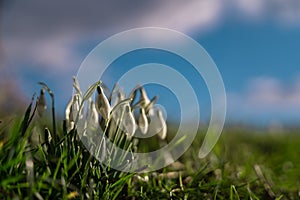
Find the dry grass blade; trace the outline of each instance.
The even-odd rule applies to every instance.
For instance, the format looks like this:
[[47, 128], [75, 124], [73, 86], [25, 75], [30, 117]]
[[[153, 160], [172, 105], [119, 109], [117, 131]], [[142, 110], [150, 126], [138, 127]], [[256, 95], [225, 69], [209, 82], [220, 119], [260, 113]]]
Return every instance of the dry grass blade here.
[[265, 189], [270, 197], [274, 199], [276, 198], [276, 196], [271, 187], [269, 183], [263, 174], [263, 173], [259, 165], [257, 164], [254, 165], [254, 169], [256, 173], [256, 174], [259, 179], [263, 184]]

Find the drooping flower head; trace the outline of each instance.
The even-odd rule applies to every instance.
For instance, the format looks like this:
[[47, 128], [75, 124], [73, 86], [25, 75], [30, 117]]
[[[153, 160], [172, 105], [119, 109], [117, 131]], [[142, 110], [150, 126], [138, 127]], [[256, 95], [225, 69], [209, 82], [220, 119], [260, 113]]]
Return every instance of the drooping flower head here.
[[144, 108], [140, 108], [140, 112], [138, 120], [138, 126], [142, 134], [146, 134], [148, 130], [148, 120], [146, 115], [145, 110]]
[[108, 100], [106, 96], [103, 91], [102, 87], [101, 86], [97, 86], [97, 93], [98, 93], [96, 97], [96, 105], [95, 105], [97, 110], [101, 115], [104, 119], [108, 120], [110, 116], [110, 114], [111, 108]]
[[44, 93], [45, 93], [44, 89], [41, 89], [40, 92], [40, 94], [37, 100], [37, 107], [38, 115], [41, 116], [42, 116], [45, 111], [47, 107], [45, 95]]
[[124, 130], [129, 136], [133, 136], [135, 132], [136, 128], [136, 124], [135, 119], [130, 106], [128, 103], [127, 105], [125, 105], [124, 109], [125, 109], [122, 121], [123, 123]]

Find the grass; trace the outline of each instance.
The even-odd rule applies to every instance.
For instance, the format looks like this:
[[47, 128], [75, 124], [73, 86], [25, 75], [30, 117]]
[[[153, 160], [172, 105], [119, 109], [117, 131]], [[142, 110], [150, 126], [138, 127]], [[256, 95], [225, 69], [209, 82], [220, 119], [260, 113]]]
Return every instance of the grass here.
[[[239, 129], [231, 127], [226, 127], [219, 141], [213, 150], [204, 160], [197, 157], [199, 149], [202, 143], [204, 131], [200, 131], [188, 151], [173, 164], [158, 171], [140, 174], [121, 172], [105, 166], [91, 155], [78, 137], [76, 127], [68, 131], [65, 121], [56, 120], [53, 103], [51, 119], [42, 121], [36, 114], [38, 106], [33, 99], [23, 116], [9, 121], [1, 121], [0, 129], [0, 199], [299, 199], [300, 183], [300, 135], [295, 131], [274, 134], [262, 133], [249, 129]], [[159, 139], [153, 137], [149, 145], [144, 145], [142, 140], [138, 149], [146, 151], [159, 145]], [[171, 139], [174, 132], [170, 127], [168, 131], [167, 141]], [[51, 93], [50, 89], [43, 85], [46, 90]]]

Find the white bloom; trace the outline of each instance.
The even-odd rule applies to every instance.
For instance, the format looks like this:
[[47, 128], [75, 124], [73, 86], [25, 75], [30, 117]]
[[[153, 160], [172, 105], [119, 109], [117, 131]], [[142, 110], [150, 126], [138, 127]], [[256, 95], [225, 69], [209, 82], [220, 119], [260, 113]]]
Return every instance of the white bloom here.
[[44, 96], [44, 91], [42, 88], [40, 91], [40, 94], [37, 101], [37, 109], [39, 116], [42, 116], [47, 107], [46, 103], [45, 94]]
[[112, 104], [112, 107], [115, 107], [119, 103], [126, 98], [126, 97], [125, 93], [121, 90], [118, 90], [117, 93], [118, 94], [114, 96], [116, 96]]
[[73, 80], [73, 87], [75, 90], [75, 95], [79, 96], [78, 97], [79, 102], [82, 102], [82, 92], [80, 88], [79, 83], [76, 77], [74, 75]]
[[124, 116], [123, 117], [122, 121], [124, 129], [123, 129], [127, 134], [128, 132], [129, 136], [133, 136], [134, 134], [136, 129], [136, 125], [134, 116], [131, 110], [130, 105], [126, 105], [125, 108]]
[[149, 99], [145, 90], [143, 87], [140, 87], [140, 96], [141, 106], [144, 108], [150, 103], [150, 99]]
[[139, 120], [138, 118], [138, 124], [140, 131], [144, 134], [146, 134], [148, 130], [148, 121], [147, 117], [145, 113], [145, 111], [142, 107], [140, 110]]
[[88, 101], [89, 104], [86, 116], [87, 123], [93, 127], [96, 127], [98, 124], [98, 113], [96, 109], [95, 104], [90, 97]]
[[155, 103], [156, 102], [158, 97], [156, 96], [154, 96], [151, 100], [149, 99], [145, 90], [143, 87], [140, 87], [140, 97], [141, 107], [145, 109], [145, 113], [149, 115], [149, 116], [153, 116], [155, 114], [153, 109], [152, 108]]
[[91, 112], [91, 119], [93, 122], [93, 123], [97, 124], [98, 122], [98, 115], [95, 105], [94, 101], [93, 103], [92, 101], [90, 106]]
[[166, 122], [164, 118], [161, 110], [159, 109], [157, 110], [157, 114], [159, 121], [159, 123], [158, 128], [160, 129], [158, 133], [158, 135], [163, 141], [166, 138], [167, 134], [167, 127]]
[[[79, 107], [80, 101], [79, 103], [79, 98], [78, 94], [75, 94], [71, 100], [69, 102], [66, 108], [65, 113], [65, 117], [66, 121], [67, 129], [68, 132], [74, 128], [75, 122], [76, 119], [79, 111]], [[79, 117], [83, 117], [81, 116], [79, 115]]]
[[97, 111], [101, 114], [103, 118], [107, 120], [110, 116], [110, 112], [111, 110], [109, 102], [103, 91], [103, 90], [100, 85], [99, 87], [98, 85], [97, 89], [98, 95], [96, 97], [96, 107]]
[[73, 100], [71, 108], [71, 112], [70, 115], [71, 113], [70, 119], [73, 121], [75, 121], [78, 115], [80, 115], [79, 111], [81, 110], [79, 110], [80, 108], [79, 95], [77, 94], [75, 94], [73, 98]]
[[65, 112], [65, 118], [68, 122], [69, 121], [71, 116], [72, 116], [71, 111], [72, 113], [72, 106], [73, 98], [71, 98], [67, 105]]

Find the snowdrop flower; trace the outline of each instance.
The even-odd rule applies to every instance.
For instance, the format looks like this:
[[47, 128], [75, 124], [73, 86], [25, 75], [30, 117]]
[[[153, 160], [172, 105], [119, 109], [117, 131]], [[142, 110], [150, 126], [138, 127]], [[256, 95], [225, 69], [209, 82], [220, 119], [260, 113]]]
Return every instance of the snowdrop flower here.
[[90, 97], [88, 101], [89, 105], [87, 113], [87, 122], [91, 124], [91, 125], [95, 127], [96, 125], [97, 127], [98, 121], [98, 113], [96, 109], [95, 104], [92, 100]]
[[126, 105], [125, 108], [124, 115], [122, 121], [124, 129], [123, 129], [127, 134], [128, 132], [129, 136], [133, 136], [135, 132], [136, 128], [136, 125], [134, 116], [130, 107], [130, 105]]
[[42, 116], [47, 107], [46, 103], [45, 94], [44, 96], [44, 91], [42, 88], [40, 91], [40, 94], [37, 100], [37, 109], [39, 116]]
[[158, 97], [156, 96], [154, 96], [151, 100], [149, 99], [145, 90], [143, 87], [140, 87], [140, 99], [141, 107], [145, 109], [145, 113], [151, 116], [153, 116], [155, 114], [153, 109], [152, 108], [155, 103], [156, 102]]
[[146, 115], [147, 114], [151, 116], [155, 115], [154, 114], [154, 110], [153, 107], [155, 103], [156, 102], [158, 97], [156, 96], [154, 96], [149, 103], [145, 108]]
[[73, 98], [70, 98], [72, 99], [68, 102], [65, 112], [65, 119], [68, 121], [73, 120], [73, 116], [72, 109]]
[[167, 127], [166, 122], [164, 118], [161, 110], [159, 109], [157, 110], [157, 114], [159, 121], [160, 125], [158, 126], [160, 129], [158, 133], [158, 135], [163, 141], [166, 138], [167, 134]]
[[148, 120], [146, 115], [145, 112], [144, 108], [140, 108], [140, 113], [138, 121], [138, 125], [140, 130], [142, 134], [146, 134], [148, 130]]
[[139, 85], [137, 85], [131, 92], [129, 96], [129, 99], [131, 99], [131, 105], [132, 107], [133, 103], [135, 100], [137, 96], [137, 91], [140, 90], [141, 86]]
[[108, 120], [110, 116], [110, 112], [111, 108], [108, 100], [103, 91], [102, 87], [100, 86], [98, 86], [97, 89], [98, 95], [96, 97], [96, 107], [97, 111], [101, 114], [104, 119]]
[[149, 99], [145, 90], [143, 87], [140, 87], [140, 97], [141, 107], [145, 108], [150, 102], [150, 99]]
[[75, 121], [77, 117], [78, 113], [79, 115], [80, 108], [79, 95], [75, 94], [73, 98], [72, 106], [71, 108], [72, 114], [71, 112], [72, 116], [71, 116], [73, 121]]
[[112, 104], [112, 107], [115, 107], [119, 103], [126, 98], [126, 97], [125, 93], [121, 90], [119, 90], [118, 89], [117, 94]]
[[82, 93], [80, 88], [79, 83], [76, 77], [74, 75], [73, 80], [73, 88], [74, 88], [76, 93], [74, 94], [77, 94], [80, 102], [82, 101]]
[[[68, 132], [74, 128], [76, 118], [79, 113], [79, 103], [80, 105], [79, 99], [79, 95], [77, 94], [75, 94], [71, 100], [69, 102], [65, 111], [65, 117], [66, 121], [67, 129]], [[83, 117], [79, 115], [79, 118]]]
[[160, 108], [155, 107], [154, 109], [155, 111], [155, 115], [151, 116], [150, 117], [149, 131], [147, 132], [151, 135], [153, 135], [157, 134], [160, 139], [164, 140], [166, 138], [167, 134], [167, 126], [166, 121]]

